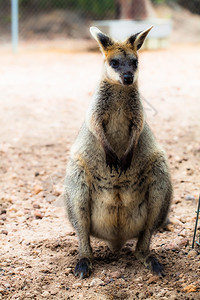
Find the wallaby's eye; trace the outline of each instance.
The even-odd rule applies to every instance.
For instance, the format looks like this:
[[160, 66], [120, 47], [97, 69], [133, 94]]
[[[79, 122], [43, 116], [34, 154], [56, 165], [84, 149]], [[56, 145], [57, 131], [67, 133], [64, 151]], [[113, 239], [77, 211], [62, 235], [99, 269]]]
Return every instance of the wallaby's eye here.
[[110, 62], [110, 66], [116, 69], [117, 68], [119, 67], [119, 60], [115, 59], [112, 59]]
[[138, 60], [134, 58], [132, 59], [131, 60], [131, 65], [137, 68], [138, 64]]

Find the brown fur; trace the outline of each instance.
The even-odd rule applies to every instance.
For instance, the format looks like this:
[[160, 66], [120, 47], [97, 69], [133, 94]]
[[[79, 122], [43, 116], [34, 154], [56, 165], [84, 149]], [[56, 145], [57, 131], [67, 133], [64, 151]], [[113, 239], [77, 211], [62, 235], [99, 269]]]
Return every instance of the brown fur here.
[[[109, 248], [113, 251], [118, 251], [127, 240], [138, 237], [135, 256], [154, 272], [162, 276], [162, 267], [158, 260], [150, 254], [149, 246], [152, 234], [165, 221], [172, 196], [172, 188], [169, 171], [165, 154], [156, 141], [148, 125], [145, 120], [137, 82], [137, 66], [131, 66], [131, 57], [137, 57], [136, 51], [146, 36], [148, 30], [133, 37], [123, 43], [115, 43], [106, 36], [96, 30], [95, 37], [98, 41], [105, 56], [105, 70], [96, 92], [87, 112], [86, 119], [73, 146], [72, 147], [65, 180], [65, 198], [69, 218], [77, 233], [79, 241], [79, 250], [80, 258], [75, 269], [75, 275], [80, 275], [81, 278], [88, 276], [91, 270], [92, 258], [92, 250], [90, 244], [90, 235], [107, 241]], [[112, 69], [109, 62], [112, 57], [119, 59], [120, 67]], [[124, 75], [127, 71], [132, 74], [133, 82], [123, 83]], [[133, 41], [132, 46], [129, 40]]]
[[112, 46], [110, 46], [104, 50], [104, 52], [106, 59], [108, 59], [114, 55], [119, 55], [124, 51], [128, 54], [130, 53], [135, 55], [136, 56], [137, 56], [137, 52], [135, 47], [133, 47], [130, 43], [126, 41], [127, 42], [120, 43], [116, 43]]

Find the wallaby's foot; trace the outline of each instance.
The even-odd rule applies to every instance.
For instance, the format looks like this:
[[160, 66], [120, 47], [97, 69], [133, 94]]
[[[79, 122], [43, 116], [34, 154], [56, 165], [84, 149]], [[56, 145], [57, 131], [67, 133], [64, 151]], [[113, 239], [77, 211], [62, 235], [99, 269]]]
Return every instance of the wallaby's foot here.
[[76, 265], [75, 270], [74, 272], [75, 276], [79, 276], [81, 280], [82, 279], [86, 277], [89, 277], [90, 274], [92, 269], [92, 265], [91, 261], [87, 258], [81, 258]]
[[140, 253], [136, 252], [135, 255], [138, 260], [142, 262], [145, 266], [146, 267], [151, 270], [151, 272], [155, 274], [160, 277], [164, 276], [164, 269], [162, 265], [157, 259], [157, 258], [152, 255], [149, 255], [145, 256]]
[[147, 259], [146, 258], [145, 264], [147, 267], [148, 268], [155, 274], [160, 277], [164, 276], [165, 274], [164, 275], [164, 270], [163, 266], [155, 257], [150, 255]]

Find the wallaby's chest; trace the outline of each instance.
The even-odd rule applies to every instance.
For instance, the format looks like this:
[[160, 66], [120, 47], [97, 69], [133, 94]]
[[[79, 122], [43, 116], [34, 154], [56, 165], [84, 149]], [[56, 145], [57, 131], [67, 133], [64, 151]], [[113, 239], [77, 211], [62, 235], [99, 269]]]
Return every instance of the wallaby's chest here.
[[108, 140], [112, 147], [118, 155], [122, 155], [126, 149], [128, 144], [130, 132], [129, 131], [129, 125], [130, 127], [129, 121], [127, 117], [127, 114], [126, 110], [123, 105], [113, 105], [110, 112], [109, 117], [105, 125], [105, 133]]

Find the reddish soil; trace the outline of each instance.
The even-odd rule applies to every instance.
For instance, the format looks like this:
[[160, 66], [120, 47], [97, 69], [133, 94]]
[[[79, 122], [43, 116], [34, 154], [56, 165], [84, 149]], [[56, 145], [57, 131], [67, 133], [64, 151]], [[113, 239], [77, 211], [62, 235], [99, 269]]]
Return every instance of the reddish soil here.
[[1, 121], [0, 132], [0, 214], [1, 255], [0, 260], [0, 299], [153, 299], [200, 299], [200, 273], [199, 248], [191, 249], [199, 189], [200, 169], [200, 103], [199, 99], [200, 91], [199, 83], [200, 73], [200, 47], [174, 47], [165, 51], [141, 52], [140, 57], [140, 86], [142, 94], [148, 102], [144, 101], [148, 121], [157, 138], [168, 154], [174, 188], [174, 197], [169, 216], [171, 222], [163, 229], [156, 233], [153, 237], [151, 246], [160, 258], [165, 267], [166, 276], [161, 279], [151, 274], [134, 256], [135, 241], [129, 241], [117, 256], [111, 253], [104, 242], [96, 239], [91, 240], [94, 253], [94, 271], [89, 278], [82, 280], [74, 277], [73, 272], [78, 256], [77, 238], [65, 215], [65, 209], [62, 201], [63, 181], [70, 148], [82, 123], [90, 99], [101, 72], [102, 57], [99, 53], [82, 53], [72, 54], [53, 51], [45, 52], [22, 52], [15, 56], [0, 52], [0, 117]]

